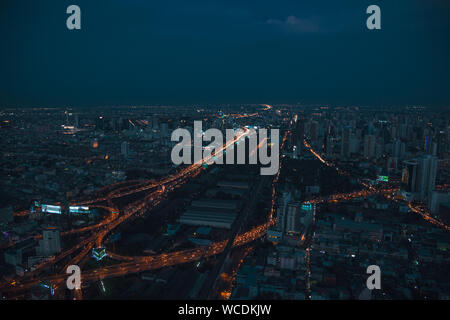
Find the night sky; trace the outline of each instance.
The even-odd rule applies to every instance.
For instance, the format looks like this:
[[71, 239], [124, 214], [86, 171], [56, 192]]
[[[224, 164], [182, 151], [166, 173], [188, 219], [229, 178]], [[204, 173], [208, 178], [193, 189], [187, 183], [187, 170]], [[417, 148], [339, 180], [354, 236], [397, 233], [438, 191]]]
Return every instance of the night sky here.
[[[0, 0], [0, 107], [29, 106], [69, 106], [232, 103], [283, 103], [371, 105], [391, 105], [420, 104], [441, 106], [450, 105], [450, 0], [391, 0], [387, 1], [345, 0], [292, 0], [69, 0]], [[66, 27], [66, 8], [73, 3], [79, 5], [82, 13], [82, 31], [69, 31]], [[381, 7], [382, 30], [369, 31], [366, 27], [366, 7], [374, 3]]]

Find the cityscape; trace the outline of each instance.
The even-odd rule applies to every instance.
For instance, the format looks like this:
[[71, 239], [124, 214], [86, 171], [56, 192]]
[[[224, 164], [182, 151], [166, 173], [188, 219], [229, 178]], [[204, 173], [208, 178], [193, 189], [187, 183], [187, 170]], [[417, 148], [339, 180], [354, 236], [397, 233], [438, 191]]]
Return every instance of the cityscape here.
[[[0, 301], [28, 300], [130, 300], [187, 301], [177, 314], [209, 315], [215, 310], [189, 308], [189, 301], [218, 301], [231, 307], [240, 301], [382, 300], [450, 300], [450, 86], [448, 33], [450, 28], [446, 3], [437, 0], [428, 4], [411, 0], [410, 17], [416, 17], [416, 25], [394, 15], [403, 13], [400, 5], [382, 3], [367, 5], [352, 1], [342, 4], [321, 0], [315, 5], [282, 0], [283, 8], [262, 0], [260, 8], [249, 2], [195, 1], [189, 6], [178, 0], [171, 5], [154, 1], [66, 2], [54, 5], [47, 0], [25, 4], [6, 0], [0, 19], [1, 58], [0, 99]], [[264, 313], [265, 305], [251, 311]]]
[[[449, 150], [450, 130], [448, 112], [417, 107], [377, 110], [373, 108], [279, 105], [268, 104], [213, 107], [117, 107], [113, 109], [48, 109], [6, 110], [1, 112], [2, 150], [2, 204], [1, 215], [2, 279], [1, 292], [4, 299], [242, 299], [448, 299], [450, 291], [449, 268], [450, 191]], [[205, 127], [220, 128], [276, 128], [280, 130], [280, 167], [276, 175], [260, 175], [258, 164], [208, 164], [207, 159], [188, 165], [175, 166], [169, 158], [174, 143], [169, 134], [174, 128], [183, 127], [191, 131], [194, 120], [202, 120]], [[366, 286], [366, 267], [377, 264], [382, 270], [383, 288], [370, 291]], [[82, 270], [81, 289], [68, 290], [66, 268], [77, 264]], [[251, 155], [248, 139], [243, 135], [234, 137], [230, 145], [244, 144]]]

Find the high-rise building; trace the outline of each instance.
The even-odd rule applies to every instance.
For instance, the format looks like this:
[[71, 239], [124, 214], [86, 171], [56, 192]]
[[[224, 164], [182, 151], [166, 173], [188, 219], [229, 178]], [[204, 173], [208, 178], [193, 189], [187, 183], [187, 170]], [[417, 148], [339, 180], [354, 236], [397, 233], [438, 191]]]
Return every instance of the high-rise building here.
[[450, 202], [450, 192], [448, 191], [433, 191], [430, 198], [428, 202], [428, 207], [433, 214], [438, 214], [439, 212], [439, 208], [442, 202], [443, 203]]
[[294, 159], [298, 159], [298, 149], [296, 145], [295, 144], [292, 148], [292, 158]]
[[431, 142], [432, 132], [427, 128], [425, 128], [423, 132], [423, 137], [422, 135], [423, 141], [423, 149], [425, 153], [430, 153], [432, 141]]
[[403, 162], [403, 168], [401, 181], [402, 187], [402, 191], [403, 191], [410, 194], [416, 193], [418, 189], [417, 185], [418, 175], [418, 161], [416, 160], [408, 160]]
[[161, 127], [161, 132], [160, 130], [161, 136], [161, 137], [165, 137], [164, 138], [169, 136], [169, 132], [168, 125], [167, 123], [162, 123], [160, 127]]
[[304, 134], [305, 128], [304, 119], [301, 117], [299, 117], [296, 124], [295, 140], [294, 142], [297, 147], [298, 151], [297, 149], [298, 154], [301, 154], [301, 151], [303, 147]]
[[291, 194], [288, 192], [284, 192], [282, 198], [280, 199], [279, 206], [277, 212], [277, 226], [278, 230], [284, 233], [286, 229], [286, 216], [287, 206], [291, 199]]
[[418, 177], [420, 200], [431, 199], [431, 193], [434, 189], [435, 185], [437, 170], [437, 157], [429, 155], [426, 155], [419, 158], [419, 177]]
[[42, 238], [39, 242], [39, 246], [37, 248], [37, 254], [39, 255], [46, 256], [50, 256], [61, 251], [60, 234], [59, 230], [55, 228], [48, 228], [44, 230], [43, 231]]
[[315, 209], [315, 204], [313, 204], [306, 202], [301, 205], [300, 217], [300, 221], [303, 225], [307, 226], [313, 221]]
[[126, 158], [130, 157], [129, 156], [129, 143], [125, 141], [123, 143], [122, 141], [121, 148], [121, 154]]
[[316, 142], [318, 140], [318, 136], [319, 126], [317, 121], [311, 121], [309, 130], [310, 134], [309, 135], [312, 142]]
[[351, 131], [351, 127], [344, 127], [342, 130], [341, 152], [341, 156], [345, 158], [348, 158], [350, 155], [350, 143]]
[[152, 119], [152, 129], [158, 129], [159, 127], [159, 120], [157, 116], [153, 116]]
[[294, 203], [291, 203], [287, 205], [286, 212], [286, 227], [285, 229], [286, 233], [291, 235], [298, 234], [300, 230], [299, 229], [299, 211], [300, 209], [298, 204]]
[[364, 158], [368, 159], [372, 159], [375, 155], [376, 149], [376, 137], [373, 135], [368, 135], [370, 134], [364, 136]]
[[[440, 158], [444, 158], [446, 157], [449, 150], [449, 143], [448, 134], [443, 130], [438, 133], [437, 142], [438, 146], [437, 147], [437, 156], [438, 154]], [[447, 131], [450, 132], [450, 130]]]
[[333, 152], [333, 141], [331, 136], [329, 134], [326, 139], [326, 143], [325, 147], [326, 157], [329, 158], [332, 156]]
[[397, 128], [396, 126], [392, 126], [391, 129], [391, 137], [392, 139], [396, 139], [397, 137]]
[[397, 166], [398, 158], [396, 157], [389, 157], [387, 161], [387, 168], [388, 172], [396, 171], [397, 170]]
[[376, 143], [375, 146], [375, 158], [377, 159], [381, 158], [382, 154], [383, 156], [384, 148], [384, 144], [382, 143]]
[[412, 197], [423, 201], [427, 199], [431, 199], [431, 194], [435, 186], [437, 170], [437, 160], [436, 156], [426, 155], [417, 159], [409, 160], [404, 162], [404, 167], [402, 175], [402, 190], [407, 193], [407, 197]]
[[358, 138], [354, 136], [351, 136], [350, 139], [349, 152], [352, 153], [359, 153], [360, 146], [360, 142]]
[[395, 139], [392, 145], [392, 156], [395, 157], [400, 158], [404, 157], [404, 156], [406, 149], [405, 143], [404, 143], [399, 139]]
[[271, 228], [267, 231], [267, 236], [268, 240], [275, 244], [280, 243], [283, 239], [285, 231], [286, 221], [286, 212], [287, 206], [291, 198], [291, 194], [288, 192], [283, 192], [283, 195], [279, 201], [279, 205], [277, 211], [277, 218], [276, 225]]

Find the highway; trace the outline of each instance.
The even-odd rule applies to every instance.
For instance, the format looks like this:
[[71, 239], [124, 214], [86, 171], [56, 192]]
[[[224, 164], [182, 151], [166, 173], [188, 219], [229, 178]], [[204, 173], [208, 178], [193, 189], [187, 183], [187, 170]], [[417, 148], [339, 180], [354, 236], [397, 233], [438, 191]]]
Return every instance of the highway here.
[[[0, 288], [1, 292], [5, 292], [5, 288], [14, 291], [25, 288], [45, 280], [52, 281], [59, 278], [58, 276], [49, 278], [45, 277], [39, 277], [40, 273], [57, 262], [81, 250], [66, 266], [79, 263], [90, 251], [94, 246], [101, 247], [104, 239], [110, 232], [118, 226], [132, 217], [144, 214], [148, 209], [157, 205], [172, 191], [200, 173], [203, 169], [202, 164], [210, 161], [214, 156], [219, 157], [223, 157], [223, 151], [241, 139], [243, 139], [251, 133], [248, 129], [243, 128], [242, 132], [238, 134], [235, 138], [228, 141], [212, 155], [207, 156], [173, 175], [167, 177], [157, 182], [151, 181], [143, 181], [131, 186], [119, 184], [119, 189], [112, 190], [107, 196], [79, 203], [75, 203], [70, 205], [82, 205], [105, 201], [111, 204], [111, 199], [121, 197], [135, 193], [157, 188], [141, 200], [139, 200], [126, 207], [120, 214], [116, 208], [101, 206], [106, 209], [111, 213], [108, 217], [100, 223], [96, 225], [67, 231], [62, 233], [62, 235], [81, 233], [93, 230], [98, 230], [97, 232], [79, 242], [77, 245], [63, 252], [57, 256], [40, 264], [32, 271], [27, 273], [22, 277], [9, 283], [4, 283], [0, 284]], [[221, 245], [212, 248], [212, 252], [219, 252]], [[124, 258], [120, 257], [121, 260], [129, 260], [129, 258]]]
[[[143, 180], [117, 184], [115, 189], [106, 187], [101, 191], [109, 192], [105, 195], [73, 205], [81, 205], [97, 203], [107, 201], [110, 206], [94, 206], [107, 210], [108, 214], [104, 220], [95, 225], [63, 232], [60, 235], [80, 234], [95, 231], [90, 235], [82, 238], [78, 244], [36, 267], [36, 269], [11, 282], [0, 284], [0, 293], [13, 297], [28, 290], [32, 286], [43, 282], [50, 283], [56, 287], [64, 287], [67, 276], [63, 271], [68, 265], [80, 263], [94, 247], [101, 247], [108, 234], [120, 225], [134, 217], [139, 216], [161, 203], [168, 195], [172, 191], [198, 175], [203, 169], [202, 165], [213, 158], [213, 154], [169, 176], [157, 181]], [[82, 275], [83, 284], [107, 278], [122, 276], [199, 260], [203, 257], [207, 257], [219, 254], [225, 251], [224, 258], [231, 248], [247, 244], [265, 235], [267, 229], [276, 222], [274, 215], [276, 207], [276, 192], [275, 185], [279, 179], [280, 169], [273, 179], [272, 188], [272, 208], [267, 222], [244, 232], [240, 232], [239, 223], [229, 240], [225, 240], [214, 243], [209, 246], [155, 255], [130, 257], [118, 255], [112, 252], [108, 253], [110, 257], [122, 262], [111, 266], [85, 271]], [[371, 186], [359, 180], [366, 189], [350, 193], [343, 193], [309, 200], [313, 203], [338, 202], [378, 194], [387, 195], [391, 198], [398, 189], [390, 188], [377, 190]], [[112, 199], [144, 191], [150, 191], [144, 197], [130, 204], [120, 211], [112, 206]], [[56, 275], [41, 275], [45, 270], [70, 255], [70, 260]], [[448, 227], [430, 216], [423, 208], [410, 203], [411, 210], [422, 215], [427, 221], [448, 229]], [[215, 156], [223, 156], [223, 151], [238, 140], [244, 138], [249, 134], [245, 127], [243, 133], [235, 139], [226, 142], [220, 149], [216, 151]], [[321, 157], [305, 140], [304, 144], [318, 160], [330, 167], [336, 166]], [[74, 296], [77, 300], [82, 298], [81, 290], [77, 290]], [[288, 131], [283, 137], [281, 149], [287, 137]], [[348, 174], [344, 171], [336, 168], [340, 174]], [[257, 147], [261, 146], [261, 142]]]
[[[411, 211], [418, 214], [427, 222], [443, 229], [450, 232], [450, 227], [441, 221], [433, 217], [429, 211], [424, 203], [416, 202], [409, 202], [408, 205]], [[358, 178], [358, 182], [360, 182], [363, 186], [367, 188], [372, 192], [374, 191], [379, 194], [390, 195], [387, 199], [395, 200], [394, 194], [398, 192], [400, 188], [390, 188], [382, 190], [377, 190], [372, 186]], [[332, 163], [326, 160], [319, 155], [311, 146], [305, 139], [304, 144], [307, 149], [320, 161], [326, 165], [330, 167], [335, 167], [340, 174], [349, 175], [348, 173], [338, 168]], [[338, 195], [334, 195], [330, 200], [332, 201], [345, 200], [347, 196], [344, 194], [340, 194]], [[447, 190], [449, 185], [445, 184], [436, 186], [436, 189], [441, 190]], [[361, 196], [367, 196], [367, 190], [360, 191]]]
[[[173, 190], [172, 182], [176, 184], [186, 181], [187, 177], [198, 175], [201, 169], [201, 161], [183, 170], [177, 175], [164, 179], [165, 190], [159, 189], [153, 192], [144, 198], [126, 207], [120, 217], [113, 216], [113, 220], [101, 225], [104, 227], [98, 232], [83, 240], [76, 246], [59, 255], [55, 260], [49, 261], [24, 277], [16, 281], [14, 285], [8, 284], [0, 286], [2, 292], [19, 292], [43, 281], [57, 285], [66, 280], [67, 274], [39, 277], [33, 277], [39, 274], [39, 271], [49, 266], [80, 249], [82, 251], [72, 259], [70, 263], [78, 263], [93, 247], [94, 241], [97, 246], [101, 246], [104, 237], [112, 230], [132, 216], [147, 210], [147, 204], [155, 205], [161, 201], [161, 196], [168, 190]], [[110, 253], [111, 257], [125, 262], [105, 268], [88, 271], [83, 273], [83, 281], [94, 281], [106, 278], [120, 276], [198, 260], [204, 256], [208, 257], [223, 252], [229, 242], [225, 240], [213, 244], [208, 247], [181, 251], [153, 256], [131, 257], [126, 257]], [[240, 246], [253, 241], [265, 235], [267, 229], [277, 221], [272, 217], [275, 210], [275, 190], [274, 185], [278, 180], [280, 169], [273, 179], [273, 197], [269, 220], [264, 224], [235, 236], [232, 247]], [[337, 199], [348, 199], [370, 195], [373, 191], [363, 192], [359, 191], [352, 194], [338, 195], [310, 200], [315, 203], [319, 203]], [[283, 138], [282, 146], [286, 140], [287, 133]], [[116, 208], [110, 210], [115, 213]]]

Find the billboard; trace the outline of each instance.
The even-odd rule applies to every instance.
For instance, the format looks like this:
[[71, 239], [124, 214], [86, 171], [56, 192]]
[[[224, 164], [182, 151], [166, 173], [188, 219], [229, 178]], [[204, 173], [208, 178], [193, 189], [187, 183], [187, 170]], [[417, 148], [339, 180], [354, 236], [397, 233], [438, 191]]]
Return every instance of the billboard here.
[[387, 176], [385, 176], [379, 175], [377, 180], [381, 182], [387, 182], [389, 181], [389, 177]]

